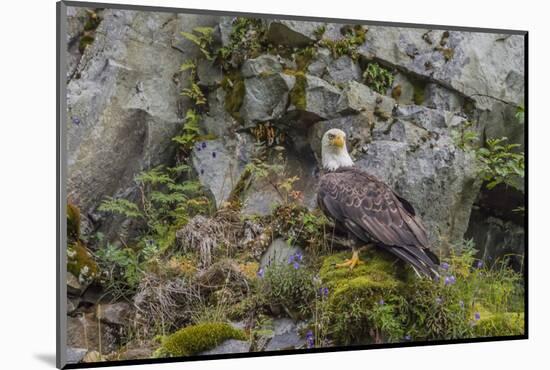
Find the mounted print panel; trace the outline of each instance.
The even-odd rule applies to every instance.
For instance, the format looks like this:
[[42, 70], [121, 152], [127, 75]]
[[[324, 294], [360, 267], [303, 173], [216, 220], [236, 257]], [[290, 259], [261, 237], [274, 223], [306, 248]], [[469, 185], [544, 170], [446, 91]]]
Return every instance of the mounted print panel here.
[[58, 4], [59, 183], [58, 318], [58, 366], [66, 368], [378, 348], [527, 338], [526, 233], [526, 32], [314, 18], [102, 4], [62, 2]]

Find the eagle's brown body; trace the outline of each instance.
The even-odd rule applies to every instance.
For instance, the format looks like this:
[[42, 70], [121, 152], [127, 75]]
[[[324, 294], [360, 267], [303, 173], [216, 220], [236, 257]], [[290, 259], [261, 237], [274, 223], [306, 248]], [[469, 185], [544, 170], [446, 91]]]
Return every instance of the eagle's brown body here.
[[333, 171], [326, 171], [320, 175], [320, 184], [318, 196], [318, 204], [325, 214], [336, 222], [337, 226], [342, 229], [363, 244], [373, 243], [388, 250], [411, 265], [416, 272], [431, 277], [437, 276], [437, 259], [429, 250], [426, 230], [411, 204], [399, 196], [387, 185], [378, 179], [355, 167], [341, 167]]

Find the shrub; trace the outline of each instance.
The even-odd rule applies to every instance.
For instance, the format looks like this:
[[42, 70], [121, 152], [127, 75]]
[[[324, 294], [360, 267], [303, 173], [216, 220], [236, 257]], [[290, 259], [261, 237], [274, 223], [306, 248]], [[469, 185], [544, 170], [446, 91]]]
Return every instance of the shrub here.
[[380, 94], [386, 94], [387, 90], [393, 85], [394, 75], [390, 71], [376, 63], [372, 62], [373, 63], [369, 63], [363, 75], [364, 80], [366, 85], [372, 89]]
[[208, 350], [220, 344], [226, 340], [230, 339], [247, 340], [243, 331], [234, 328], [230, 325], [226, 323], [206, 323], [203, 324], [185, 327], [165, 338], [162, 343], [162, 349], [168, 356], [187, 356]]
[[259, 290], [263, 293], [266, 301], [273, 306], [281, 306], [291, 317], [302, 317], [311, 313], [311, 309], [315, 295], [315, 289], [313, 283], [313, 273], [302, 265], [302, 255], [298, 253], [291, 256], [287, 264], [277, 264], [271, 265], [266, 268], [262, 278]]
[[477, 156], [481, 169], [481, 173], [485, 181], [488, 181], [487, 188], [490, 189], [501, 183], [511, 186], [519, 190], [524, 176], [524, 153], [515, 151], [521, 145], [517, 144], [508, 144], [506, 137], [496, 139], [489, 139], [486, 143], [486, 147], [477, 150]]

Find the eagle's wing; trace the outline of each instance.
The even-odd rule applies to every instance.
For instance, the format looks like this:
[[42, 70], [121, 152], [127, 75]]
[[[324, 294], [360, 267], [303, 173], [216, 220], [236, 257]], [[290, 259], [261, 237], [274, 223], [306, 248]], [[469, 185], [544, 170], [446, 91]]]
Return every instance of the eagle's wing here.
[[425, 229], [410, 203], [396, 195], [391, 188], [384, 183], [360, 170], [353, 168], [326, 173], [321, 176], [318, 198], [319, 205], [328, 216], [336, 220], [343, 225], [358, 238], [366, 242], [373, 241], [383, 245], [393, 253], [411, 264], [418, 271], [430, 276], [437, 274], [436, 259], [428, 249], [428, 241]]

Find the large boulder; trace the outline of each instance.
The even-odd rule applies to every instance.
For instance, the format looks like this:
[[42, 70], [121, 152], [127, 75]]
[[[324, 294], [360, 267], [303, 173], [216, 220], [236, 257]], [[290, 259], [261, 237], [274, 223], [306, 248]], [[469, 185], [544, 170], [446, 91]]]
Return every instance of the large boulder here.
[[474, 154], [456, 147], [451, 135], [452, 128], [463, 123], [464, 119], [451, 113], [414, 106], [398, 108], [395, 121], [386, 131], [375, 133], [376, 140], [365, 146], [366, 153], [361, 156], [355, 164], [388, 184], [401, 196], [408, 200], [421, 216], [428, 230], [429, 238], [432, 246], [445, 248], [449, 242], [457, 242], [461, 240], [467, 228], [471, 209], [478, 193], [481, 184], [476, 167]]
[[292, 47], [303, 47], [311, 44], [316, 41], [316, 31], [325, 24], [324, 23], [318, 22], [297, 21], [291, 20], [269, 20], [267, 23], [267, 37], [269, 41], [275, 45], [282, 45]]
[[105, 196], [130, 196], [135, 190], [134, 176], [140, 171], [162, 163], [171, 163], [175, 148], [171, 140], [181, 127], [182, 114], [190, 103], [180, 98], [180, 88], [173, 79], [183, 61], [198, 56], [200, 52], [197, 47], [179, 35], [179, 31], [189, 31], [197, 25], [213, 25], [215, 18], [193, 15], [179, 15], [168, 13], [106, 9], [102, 15], [103, 19], [96, 31], [95, 40], [86, 49], [67, 87], [68, 120], [67, 124], [68, 174], [68, 197], [85, 213], [93, 211]]

